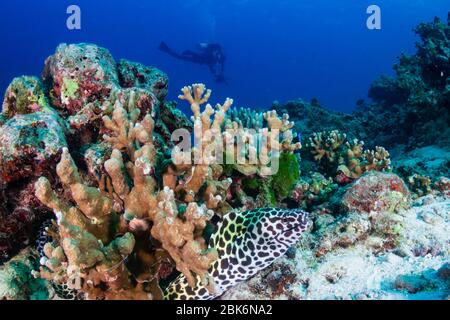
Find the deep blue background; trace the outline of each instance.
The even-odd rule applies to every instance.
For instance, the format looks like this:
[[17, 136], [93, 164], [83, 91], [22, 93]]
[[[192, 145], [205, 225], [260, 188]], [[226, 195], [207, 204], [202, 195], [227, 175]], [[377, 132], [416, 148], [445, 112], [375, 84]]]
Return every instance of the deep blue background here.
[[[45, 58], [53, 53], [58, 43], [94, 42], [109, 49], [117, 60], [125, 58], [156, 66], [169, 74], [171, 83], [170, 97], [174, 99], [183, 85], [195, 82], [204, 82], [215, 90], [215, 98], [234, 97], [238, 106], [267, 107], [275, 100], [282, 102], [299, 97], [308, 100], [315, 96], [327, 107], [343, 111], [353, 110], [356, 100], [366, 97], [370, 83], [381, 74], [392, 74], [392, 66], [401, 52], [413, 53], [415, 39], [411, 29], [422, 21], [430, 21], [437, 15], [445, 19], [450, 8], [449, 0], [340, 0], [129, 0], [125, 1], [113, 0], [31, 0], [13, 1], [1, 0], [0, 5], [0, 90], [2, 94], [12, 78], [23, 74], [40, 76]], [[179, 50], [194, 48], [195, 42], [218, 41], [226, 48], [229, 85], [215, 85], [207, 68], [175, 60], [160, 53], [156, 48], [161, 39]], [[66, 8], [71, 4], [78, 4], [82, 10], [82, 31], [70, 31], [66, 29]], [[366, 9], [371, 3], [382, 7], [382, 31], [369, 31], [366, 27]]]

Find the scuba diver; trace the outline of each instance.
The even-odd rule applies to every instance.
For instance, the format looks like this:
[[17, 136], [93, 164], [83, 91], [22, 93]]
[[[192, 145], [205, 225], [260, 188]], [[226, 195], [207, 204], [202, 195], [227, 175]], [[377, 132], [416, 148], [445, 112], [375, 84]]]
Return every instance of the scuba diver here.
[[223, 83], [227, 83], [224, 75], [224, 69], [226, 57], [220, 44], [212, 43], [201, 43], [197, 45], [198, 52], [187, 50], [180, 54], [169, 48], [167, 44], [162, 41], [158, 49], [178, 59], [195, 63], [202, 65], [207, 65], [214, 76], [216, 82]]

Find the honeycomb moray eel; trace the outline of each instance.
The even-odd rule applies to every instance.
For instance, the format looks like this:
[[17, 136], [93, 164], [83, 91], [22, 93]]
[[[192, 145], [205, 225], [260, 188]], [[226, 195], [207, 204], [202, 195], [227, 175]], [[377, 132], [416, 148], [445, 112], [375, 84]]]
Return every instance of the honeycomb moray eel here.
[[[44, 248], [45, 244], [49, 242], [53, 242], [52, 237], [48, 235], [47, 230], [48, 229], [52, 228], [52, 220], [48, 220], [44, 222], [39, 231], [39, 235], [36, 241], [35, 245], [41, 259], [45, 257]], [[67, 300], [77, 300], [77, 291], [69, 288], [67, 285], [63, 285], [52, 282], [51, 285], [57, 296], [62, 299]]]
[[212, 236], [209, 243], [209, 247], [218, 249], [219, 258], [212, 266], [209, 271], [209, 275], [215, 280], [214, 292], [210, 293], [207, 288], [201, 285], [200, 277], [197, 277], [197, 285], [194, 289], [189, 286], [185, 277], [181, 275], [169, 285], [165, 292], [165, 298], [169, 300], [210, 300], [218, 297], [237, 284], [246, 280], [271, 264], [278, 258], [285, 254], [290, 247], [297, 243], [302, 233], [308, 226], [308, 214], [298, 209], [294, 210], [267, 208], [243, 212], [234, 211], [225, 216], [223, 220], [218, 226], [217, 231]]
[[[278, 258], [284, 255], [289, 248], [297, 243], [302, 233], [308, 226], [308, 214], [298, 209], [284, 209], [265, 208], [244, 212], [234, 211], [226, 215], [218, 225], [217, 230], [211, 237], [209, 243], [209, 248], [216, 248], [220, 258], [210, 267], [209, 276], [214, 279], [214, 292], [209, 292], [207, 288], [201, 284], [200, 277], [197, 277], [197, 285], [194, 289], [189, 286], [185, 277], [181, 275], [172, 282], [165, 291], [165, 300], [210, 300], [218, 297], [237, 284], [246, 280], [271, 264]], [[59, 298], [72, 300], [77, 298], [77, 292], [64, 286], [53, 283], [52, 285]], [[43, 248], [45, 244], [53, 240], [46, 235], [45, 228], [49, 227], [52, 223], [45, 223], [41, 230], [41, 235], [36, 244], [40, 256], [44, 257]]]

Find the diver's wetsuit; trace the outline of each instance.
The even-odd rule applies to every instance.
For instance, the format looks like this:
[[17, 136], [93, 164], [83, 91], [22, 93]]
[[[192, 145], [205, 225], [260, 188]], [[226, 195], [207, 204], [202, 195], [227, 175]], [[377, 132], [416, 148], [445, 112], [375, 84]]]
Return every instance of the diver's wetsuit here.
[[225, 62], [226, 58], [223, 52], [222, 47], [218, 44], [201, 44], [198, 46], [199, 52], [187, 50], [180, 54], [168, 47], [166, 43], [162, 42], [159, 47], [160, 50], [178, 59], [195, 63], [203, 65], [207, 65], [215, 77], [216, 82], [225, 82], [224, 71]]

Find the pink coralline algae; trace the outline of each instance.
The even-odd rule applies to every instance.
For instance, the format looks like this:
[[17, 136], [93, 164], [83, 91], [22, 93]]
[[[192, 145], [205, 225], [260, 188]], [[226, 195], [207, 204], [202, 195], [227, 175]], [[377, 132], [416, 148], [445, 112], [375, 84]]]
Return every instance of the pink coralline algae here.
[[346, 192], [342, 200], [342, 206], [345, 211], [366, 212], [368, 213], [372, 211], [378, 212], [385, 211], [396, 211], [407, 205], [410, 193], [403, 180], [394, 174], [376, 172], [372, 172], [365, 175], [354, 183]]

